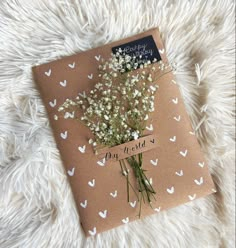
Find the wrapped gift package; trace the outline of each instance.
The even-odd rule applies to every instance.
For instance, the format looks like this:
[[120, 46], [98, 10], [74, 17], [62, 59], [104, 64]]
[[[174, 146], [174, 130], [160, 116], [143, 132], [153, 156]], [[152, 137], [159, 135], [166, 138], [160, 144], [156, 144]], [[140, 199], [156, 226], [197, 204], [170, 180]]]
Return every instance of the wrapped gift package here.
[[[104, 154], [110, 154], [122, 158], [143, 152], [143, 167], [146, 171], [147, 176], [156, 192], [156, 200], [152, 201], [153, 209], [147, 204], [142, 204], [142, 218], [196, 199], [216, 192], [205, 158], [191, 124], [177, 81], [174, 77], [172, 69], [169, 67], [159, 71], [160, 76], [157, 81], [158, 89], [155, 98], [155, 109], [148, 121], [144, 135], [140, 138], [119, 146], [105, 149], [106, 151], [96, 154], [89, 141], [93, 136], [89, 129], [81, 122], [74, 119], [57, 118], [59, 106], [68, 98], [74, 98], [80, 93], [90, 91], [99, 80], [98, 75], [98, 67], [102, 59], [108, 59], [114, 51], [120, 48], [128, 53], [138, 53], [151, 58], [157, 58], [156, 62], [150, 64], [160, 70], [160, 62], [168, 63], [165, 49], [161, 40], [158, 28], [154, 28], [145, 32], [108, 44], [40, 65], [33, 66], [33, 76], [46, 109], [52, 131], [71, 187], [83, 230], [86, 236], [91, 236], [121, 225], [128, 225], [128, 223], [139, 219], [138, 213], [139, 203], [134, 193], [130, 190], [130, 201], [127, 200], [126, 178], [122, 175], [118, 160], [110, 159], [104, 159]], [[135, 179], [130, 172], [130, 179], [135, 185]]]

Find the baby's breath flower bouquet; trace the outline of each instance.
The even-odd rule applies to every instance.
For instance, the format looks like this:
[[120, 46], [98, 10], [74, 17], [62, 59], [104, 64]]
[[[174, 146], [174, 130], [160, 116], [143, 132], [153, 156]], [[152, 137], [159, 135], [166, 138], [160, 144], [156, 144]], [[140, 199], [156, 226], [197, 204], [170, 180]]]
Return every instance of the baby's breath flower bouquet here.
[[[141, 58], [133, 57], [124, 54], [120, 51], [115, 54], [112, 54], [110, 59], [103, 61], [99, 66], [99, 81], [95, 84], [93, 89], [88, 93], [81, 93], [74, 99], [68, 99], [59, 107], [58, 111], [61, 111], [73, 113], [72, 117], [82, 122], [90, 129], [95, 137], [88, 142], [93, 145], [96, 151], [101, 148], [108, 147], [113, 147], [139, 138], [143, 135], [149, 115], [154, 111], [154, 105], [155, 93], [159, 87], [154, 83], [157, 79], [155, 76], [155, 68], [150, 61], [145, 61], [141, 63], [136, 60]], [[122, 174], [126, 178], [127, 184], [127, 200], [129, 203], [129, 187], [131, 187], [137, 197], [140, 203], [139, 218], [141, 211], [141, 203], [146, 201], [151, 205], [152, 199], [156, 193], [146, 176], [143, 168], [142, 153], [119, 160]], [[129, 178], [130, 169], [132, 169], [138, 185], [131, 185]], [[161, 61], [160, 66], [163, 71], [164, 65]], [[67, 118], [72, 115], [64, 115]]]

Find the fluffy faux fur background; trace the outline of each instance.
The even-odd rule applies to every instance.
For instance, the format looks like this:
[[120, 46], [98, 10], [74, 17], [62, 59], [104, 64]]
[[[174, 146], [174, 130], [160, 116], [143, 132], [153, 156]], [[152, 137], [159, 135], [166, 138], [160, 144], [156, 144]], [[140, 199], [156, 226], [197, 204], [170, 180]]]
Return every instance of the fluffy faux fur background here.
[[[235, 194], [234, 167], [234, 140], [235, 62], [235, 6], [234, 1], [226, 0], [219, 1], [211, 0], [182, 1], [152, 0], [143, 1], [133, 0], [92, 0], [88, 1], [70, 0], [51, 1], [47, 0], [1, 0], [0, 5], [0, 248], [29, 248], [116, 247], [120, 247], [197, 248], [234, 247], [234, 198]], [[209, 163], [210, 169], [218, 189], [217, 193], [112, 230], [92, 238], [85, 239], [81, 229], [68, 182], [51, 132], [46, 113], [32, 78], [31, 70], [32, 66], [85, 50], [140, 32], [159, 25], [169, 60], [177, 66], [176, 76], [198, 139]]]

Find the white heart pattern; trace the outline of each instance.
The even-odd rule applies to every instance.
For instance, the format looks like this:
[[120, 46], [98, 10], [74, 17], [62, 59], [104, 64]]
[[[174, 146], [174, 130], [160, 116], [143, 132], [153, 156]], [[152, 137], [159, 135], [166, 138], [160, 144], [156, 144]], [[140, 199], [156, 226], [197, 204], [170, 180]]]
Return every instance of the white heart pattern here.
[[158, 159], [154, 159], [156, 160], [150, 160], [150, 163], [155, 166], [157, 166], [158, 162]]
[[175, 104], [178, 104], [178, 98], [174, 98], [173, 100], [172, 98], [172, 102]]
[[75, 170], [74, 166], [72, 169], [67, 171], [67, 172], [69, 176], [73, 176], [75, 171]]
[[85, 98], [86, 96], [86, 94], [84, 90], [83, 93], [78, 93], [81, 97]]
[[101, 211], [97, 214], [101, 215], [99, 216], [102, 217], [104, 220], [107, 216], [107, 210], [103, 210], [105, 211]]
[[85, 201], [80, 203], [81, 207], [86, 208], [87, 206], [87, 200], [85, 200]]
[[114, 198], [116, 198], [118, 193], [117, 194], [117, 190], [115, 190], [114, 193], [112, 192], [109, 194]]
[[180, 154], [184, 157], [186, 157], [188, 152], [187, 148], [185, 151], [180, 151]]
[[130, 205], [133, 209], [136, 205], [136, 201], [132, 202], [129, 202]]
[[198, 185], [202, 185], [203, 183], [203, 177], [200, 177], [199, 180], [195, 179], [194, 182]]
[[97, 55], [96, 57], [95, 55], [95, 58], [98, 62], [100, 59], [101, 55]]
[[198, 164], [202, 169], [204, 167], [205, 163], [203, 162], [199, 162]]
[[167, 188], [167, 192], [170, 194], [173, 194], [175, 190], [173, 186], [171, 188]]
[[68, 66], [72, 69], [76, 68], [75, 67], [75, 62], [71, 63], [73, 64], [68, 64]]
[[101, 166], [105, 166], [106, 159], [104, 157], [102, 160], [98, 161], [97, 160], [97, 164]]
[[183, 170], [178, 171], [180, 172], [176, 171], [175, 174], [179, 176], [183, 176]]
[[81, 153], [85, 153], [86, 147], [86, 145], [81, 146], [83, 147], [79, 146], [78, 149]]
[[51, 73], [51, 69], [49, 69], [49, 70], [45, 72], [45, 75], [49, 77], [50, 77]]
[[181, 116], [179, 115], [172, 118], [174, 118], [178, 123], [181, 119]]
[[169, 139], [171, 142], [175, 142], [176, 140], [176, 136], [174, 136]]
[[55, 107], [57, 102], [55, 98], [54, 100], [49, 102], [49, 104], [52, 108]]
[[172, 79], [171, 81], [173, 84], [177, 84], [175, 80]]
[[191, 201], [195, 199], [196, 198], [196, 194], [192, 195], [188, 195], [188, 197]]
[[94, 187], [95, 185], [95, 179], [92, 179], [92, 181], [89, 181], [88, 184], [90, 187]]
[[157, 212], [160, 212], [161, 208], [162, 207], [160, 207], [153, 209]]
[[88, 78], [91, 79], [93, 78], [93, 74], [91, 73], [92, 74], [88, 75]]
[[129, 222], [129, 218], [127, 217], [123, 219], [122, 218], [122, 222], [125, 224]]
[[96, 227], [94, 227], [93, 230], [90, 230], [88, 231], [90, 235], [94, 236], [96, 233]]
[[66, 87], [67, 83], [67, 80], [63, 80], [65, 81], [60, 81], [60, 85], [63, 87]]
[[164, 54], [165, 50], [164, 47], [163, 49], [159, 49], [160, 54]]
[[107, 210], [103, 210], [105, 211], [101, 211], [100, 210], [99, 215], [101, 218], [106, 218], [107, 216]]
[[153, 125], [151, 124], [150, 126], [146, 126], [146, 129], [150, 131], [153, 131]]
[[151, 177], [148, 181], [147, 179], [145, 180], [146, 184], [148, 184], [152, 185], [153, 182], [152, 179]]
[[68, 133], [67, 131], [60, 133], [61, 138], [63, 139], [67, 139]]

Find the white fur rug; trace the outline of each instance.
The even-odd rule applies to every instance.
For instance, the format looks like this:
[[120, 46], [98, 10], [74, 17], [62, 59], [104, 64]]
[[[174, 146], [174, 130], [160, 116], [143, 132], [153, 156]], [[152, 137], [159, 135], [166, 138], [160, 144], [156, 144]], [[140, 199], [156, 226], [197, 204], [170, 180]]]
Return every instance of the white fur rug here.
[[[234, 247], [234, 149], [235, 141], [234, 137], [235, 65], [235, 40], [234, 1], [226, 0], [219, 1], [213, 0], [180, 1], [154, 0], [141, 1], [135, 0], [92, 0], [88, 1], [72, 0], [51, 1], [47, 0], [1, 0], [0, 5], [0, 248], [31, 248], [116, 247], [201, 248]], [[48, 122], [47, 116], [32, 78], [31, 66], [81, 51], [141, 32], [155, 26], [159, 26], [166, 49], [169, 60], [177, 65], [176, 75], [198, 139], [209, 162], [211, 172], [218, 189], [218, 193], [160, 213], [101, 234], [94, 238], [85, 239], [80, 225], [71, 193]]]

